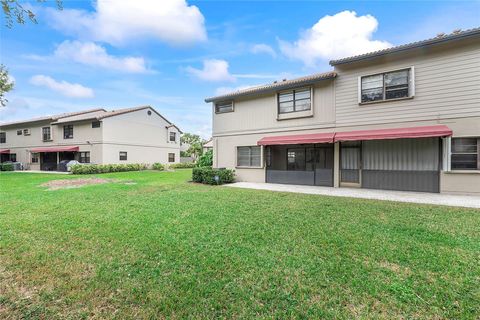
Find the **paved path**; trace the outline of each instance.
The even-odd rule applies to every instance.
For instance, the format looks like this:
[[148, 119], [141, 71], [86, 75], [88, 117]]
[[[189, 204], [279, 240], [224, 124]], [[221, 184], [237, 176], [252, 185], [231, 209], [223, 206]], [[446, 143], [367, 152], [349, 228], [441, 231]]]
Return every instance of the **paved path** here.
[[25, 170], [21, 171], [12, 171], [10, 172], [21, 173], [33, 173], [50, 174], [71, 174], [71, 172], [66, 172], [52, 171], [48, 171], [30, 170]]
[[291, 185], [281, 184], [261, 183], [241, 182], [225, 185], [231, 187], [276, 191], [334, 196], [381, 200], [426, 204], [430, 204], [452, 206], [476, 208], [480, 208], [480, 196], [449, 195], [445, 194], [428, 193], [400, 191], [378, 190], [350, 188], [338, 188], [314, 186]]

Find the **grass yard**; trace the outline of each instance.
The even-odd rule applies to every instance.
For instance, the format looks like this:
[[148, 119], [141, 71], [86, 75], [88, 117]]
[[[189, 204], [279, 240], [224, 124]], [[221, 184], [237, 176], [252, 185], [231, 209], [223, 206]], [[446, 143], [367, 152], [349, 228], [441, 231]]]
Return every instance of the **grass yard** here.
[[190, 169], [175, 172], [142, 172], [107, 174], [96, 177], [108, 179], [107, 183], [76, 188], [48, 190], [40, 185], [51, 180], [80, 178], [75, 176], [15, 173], [0, 173], [0, 319], [115, 318], [120, 319], [167, 318], [171, 319], [240, 318], [332, 318], [479, 319], [480, 313], [480, 210], [259, 191], [189, 184]]

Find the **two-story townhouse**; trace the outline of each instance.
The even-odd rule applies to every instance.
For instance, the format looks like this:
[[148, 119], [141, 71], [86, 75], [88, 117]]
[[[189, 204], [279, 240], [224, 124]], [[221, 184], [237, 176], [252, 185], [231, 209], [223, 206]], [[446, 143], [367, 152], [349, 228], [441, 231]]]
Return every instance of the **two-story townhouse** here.
[[180, 159], [180, 129], [150, 106], [141, 107], [122, 109], [110, 111], [103, 109], [95, 109], [38, 118], [27, 120], [0, 124], [0, 153], [2, 162], [8, 161], [21, 162], [26, 169], [51, 171], [57, 169], [61, 160], [76, 160], [82, 163], [109, 164], [132, 163], [140, 163], [151, 164], [156, 162], [165, 163], [178, 163]]
[[213, 104], [213, 128], [214, 167], [236, 168], [238, 180], [243, 181], [417, 191], [471, 194], [480, 194], [480, 28], [445, 35], [380, 51], [332, 61], [333, 71], [246, 89], [206, 99]]

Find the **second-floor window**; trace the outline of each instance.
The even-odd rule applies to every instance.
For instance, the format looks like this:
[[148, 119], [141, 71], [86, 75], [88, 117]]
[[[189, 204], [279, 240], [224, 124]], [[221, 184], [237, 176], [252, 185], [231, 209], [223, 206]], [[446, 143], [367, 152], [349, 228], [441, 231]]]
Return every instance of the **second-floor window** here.
[[43, 127], [42, 130], [42, 140], [45, 141], [50, 141], [51, 139], [51, 128], [49, 127]]
[[284, 113], [288, 113], [302, 111], [311, 110], [311, 88], [302, 88], [304, 89], [299, 89], [278, 93], [278, 111], [280, 114]]
[[92, 128], [100, 128], [101, 124], [101, 122], [99, 121], [93, 121], [92, 124]]
[[176, 132], [170, 132], [169, 135], [169, 141], [172, 142], [176, 142]]
[[412, 74], [412, 69], [405, 69], [402, 70], [366, 76], [361, 77], [360, 86], [361, 103], [365, 103], [377, 101], [389, 100], [409, 97], [412, 96], [411, 80]]
[[480, 138], [473, 137], [471, 138], [452, 138], [451, 153], [451, 170], [480, 170]]
[[6, 132], [0, 132], [0, 143], [6, 143]]
[[73, 137], [73, 125], [64, 125], [63, 127], [64, 135], [64, 139], [72, 139]]
[[22, 132], [22, 130], [17, 130], [17, 135], [22, 135], [23, 130]]
[[215, 113], [221, 113], [232, 112], [233, 110], [233, 101], [223, 101], [225, 102], [221, 102], [215, 103]]

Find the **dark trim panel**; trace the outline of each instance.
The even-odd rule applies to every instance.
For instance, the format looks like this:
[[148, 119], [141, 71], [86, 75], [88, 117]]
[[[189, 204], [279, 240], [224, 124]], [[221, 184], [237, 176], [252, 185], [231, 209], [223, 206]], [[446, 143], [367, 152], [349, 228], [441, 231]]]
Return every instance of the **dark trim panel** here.
[[428, 192], [439, 193], [439, 183], [440, 175], [439, 171], [402, 171], [380, 170], [362, 170], [362, 188], [374, 189], [393, 190], [405, 191]]

